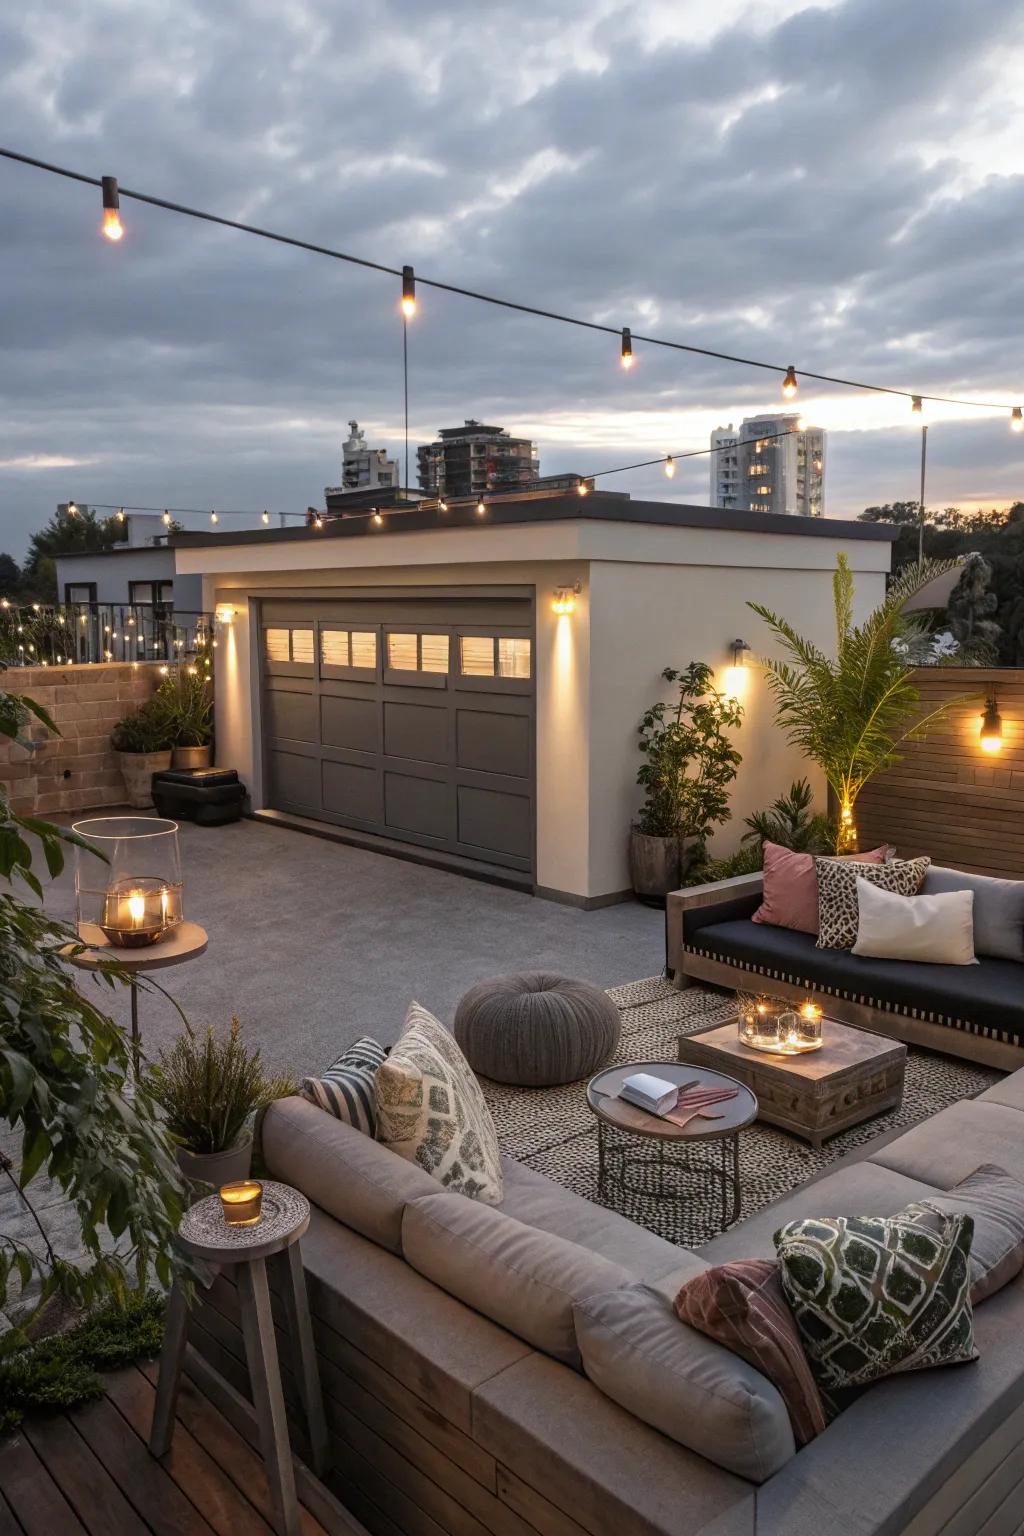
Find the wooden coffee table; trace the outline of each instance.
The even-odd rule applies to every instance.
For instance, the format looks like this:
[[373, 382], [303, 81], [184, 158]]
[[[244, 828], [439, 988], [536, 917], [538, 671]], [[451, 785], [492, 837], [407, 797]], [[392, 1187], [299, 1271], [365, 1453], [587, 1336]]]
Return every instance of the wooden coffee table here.
[[[598, 1199], [651, 1191], [635, 1185], [630, 1176], [654, 1169], [658, 1199], [692, 1199], [689, 1193], [672, 1192], [672, 1166], [665, 1154], [669, 1148], [684, 1149], [703, 1143], [719, 1143], [719, 1168], [706, 1170], [720, 1190], [722, 1229], [739, 1219], [741, 1208], [739, 1133], [756, 1119], [758, 1106], [754, 1093], [732, 1076], [712, 1070], [683, 1069], [673, 1063], [644, 1061], [615, 1066], [600, 1073], [587, 1084], [587, 1102], [598, 1121]], [[738, 1089], [734, 1097], [708, 1106], [714, 1118], [696, 1117], [681, 1127], [616, 1097], [625, 1079], [638, 1072], [646, 1072], [677, 1085]], [[633, 1136], [653, 1150], [648, 1154], [632, 1145]]]
[[823, 1020], [823, 1045], [819, 1050], [799, 1055], [770, 1054], [757, 1051], [739, 1042], [737, 1020], [678, 1037], [679, 1062], [724, 1072], [749, 1087], [758, 1099], [758, 1119], [803, 1137], [817, 1150], [823, 1140], [901, 1104], [903, 1098], [907, 1045], [827, 1018]]

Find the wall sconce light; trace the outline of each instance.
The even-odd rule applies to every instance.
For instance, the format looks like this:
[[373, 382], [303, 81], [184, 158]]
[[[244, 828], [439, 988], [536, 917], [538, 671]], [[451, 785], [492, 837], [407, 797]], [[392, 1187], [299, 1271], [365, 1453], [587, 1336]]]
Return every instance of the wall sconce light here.
[[217, 623], [229, 625], [233, 623], [237, 612], [236, 608], [231, 603], [218, 603], [215, 608], [214, 618]]
[[568, 585], [556, 587], [552, 607], [553, 612], [558, 615], [570, 615], [575, 612], [577, 596], [581, 593], [581, 584], [578, 580], [573, 586]]
[[733, 667], [746, 667], [748, 655], [752, 651], [750, 646], [744, 639], [736, 638], [731, 642], [732, 663]]
[[1001, 751], [1003, 740], [1002, 718], [999, 712], [995, 691], [988, 698], [982, 720], [980, 734], [980, 744], [983, 751], [989, 754], [995, 754]]
[[746, 689], [748, 676], [747, 659], [752, 647], [744, 640], [737, 637], [730, 644], [731, 663], [724, 669], [723, 691], [730, 698], [738, 702], [742, 702]]

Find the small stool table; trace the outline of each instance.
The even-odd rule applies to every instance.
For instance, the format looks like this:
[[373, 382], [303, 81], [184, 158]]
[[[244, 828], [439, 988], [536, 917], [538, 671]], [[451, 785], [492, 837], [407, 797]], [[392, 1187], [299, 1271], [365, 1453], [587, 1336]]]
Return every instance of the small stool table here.
[[[321, 1476], [328, 1460], [326, 1427], [299, 1241], [309, 1225], [310, 1204], [303, 1194], [279, 1182], [264, 1181], [261, 1219], [252, 1226], [228, 1226], [217, 1194], [195, 1203], [183, 1216], [177, 1239], [188, 1254], [216, 1267], [236, 1265], [242, 1329], [261, 1447], [269, 1478], [277, 1536], [302, 1536], [266, 1267], [267, 1258], [281, 1254], [286, 1309], [312, 1456], [313, 1470]], [[187, 1338], [187, 1304], [181, 1283], [175, 1282], [170, 1295], [149, 1446], [155, 1457], [164, 1455], [171, 1446], [179, 1384]]]
[[97, 970], [101, 964], [114, 961], [130, 974], [131, 1041], [135, 1078], [139, 1076], [141, 1047], [138, 1007], [138, 987], [136, 976], [154, 970], [170, 967], [198, 957], [208, 948], [208, 933], [196, 923], [183, 921], [158, 943], [142, 948], [123, 948], [112, 944], [98, 925], [87, 923], [80, 924], [79, 939], [87, 948], [76, 953], [69, 948], [64, 952], [70, 963], [84, 970]]

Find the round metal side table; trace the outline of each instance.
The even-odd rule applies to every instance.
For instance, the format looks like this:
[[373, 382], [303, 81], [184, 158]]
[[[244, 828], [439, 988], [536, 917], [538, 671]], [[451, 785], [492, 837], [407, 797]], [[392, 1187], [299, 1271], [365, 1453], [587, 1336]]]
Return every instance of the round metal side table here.
[[[314, 1472], [322, 1476], [328, 1461], [327, 1433], [299, 1242], [309, 1225], [310, 1203], [300, 1192], [275, 1181], [263, 1181], [262, 1214], [257, 1225], [228, 1226], [217, 1194], [195, 1203], [183, 1216], [177, 1239], [187, 1253], [211, 1266], [236, 1266], [243, 1338], [261, 1447], [270, 1484], [277, 1536], [301, 1536], [302, 1522], [297, 1497], [267, 1273], [267, 1260], [278, 1255], [297, 1380], [304, 1409]], [[187, 1332], [187, 1304], [181, 1284], [174, 1283], [169, 1299], [149, 1447], [158, 1458], [170, 1449]]]
[[[673, 1063], [650, 1061], [629, 1063], [608, 1069], [591, 1079], [587, 1087], [587, 1102], [598, 1122], [598, 1198], [603, 1199], [619, 1194], [653, 1195], [664, 1200], [690, 1200], [693, 1195], [671, 1188], [672, 1175], [681, 1171], [681, 1161], [671, 1155], [671, 1150], [717, 1142], [720, 1147], [720, 1168], [706, 1170], [720, 1184], [722, 1228], [738, 1220], [742, 1206], [739, 1161], [739, 1134], [757, 1118], [757, 1098], [746, 1086], [719, 1072]], [[737, 1096], [708, 1106], [710, 1118], [697, 1116], [682, 1127], [616, 1097], [625, 1079], [642, 1071], [681, 1087], [737, 1088]], [[655, 1188], [641, 1187], [630, 1180], [630, 1170], [654, 1171]], [[646, 1150], [630, 1146], [634, 1136]]]

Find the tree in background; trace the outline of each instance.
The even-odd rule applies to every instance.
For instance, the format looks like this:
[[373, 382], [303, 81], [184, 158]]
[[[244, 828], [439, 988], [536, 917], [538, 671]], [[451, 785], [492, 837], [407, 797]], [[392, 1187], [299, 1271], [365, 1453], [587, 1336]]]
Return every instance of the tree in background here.
[[998, 597], [990, 589], [992, 568], [980, 552], [974, 551], [966, 555], [960, 578], [949, 599], [946, 614], [950, 630], [961, 646], [976, 649], [982, 647], [995, 653], [1001, 634], [1001, 626], [992, 618], [998, 608]]
[[127, 525], [113, 516], [101, 519], [93, 509], [81, 505], [73, 515], [69, 513], [66, 506], [60, 506], [41, 530], [31, 536], [28, 555], [23, 572], [23, 585], [35, 596], [45, 601], [58, 601], [55, 560], [58, 555], [103, 552], [125, 542], [127, 538]]
[[0, 595], [8, 598], [15, 597], [20, 593], [23, 579], [21, 569], [14, 557], [5, 552], [0, 554]]

